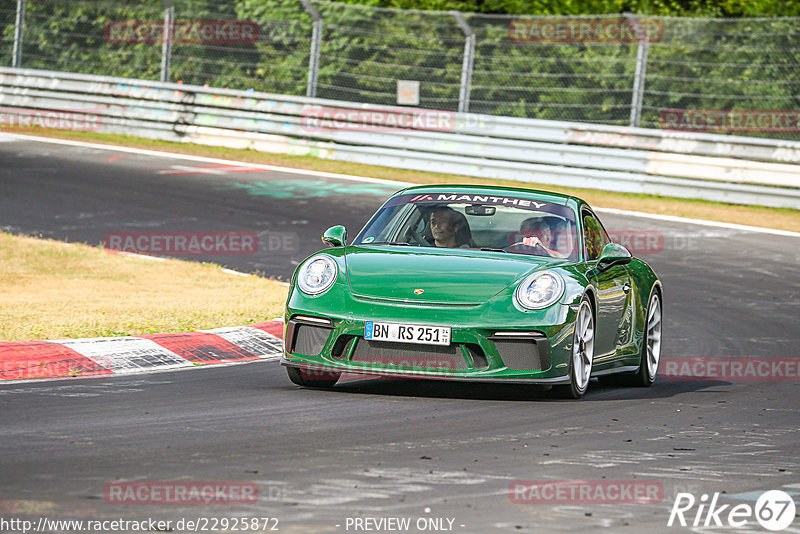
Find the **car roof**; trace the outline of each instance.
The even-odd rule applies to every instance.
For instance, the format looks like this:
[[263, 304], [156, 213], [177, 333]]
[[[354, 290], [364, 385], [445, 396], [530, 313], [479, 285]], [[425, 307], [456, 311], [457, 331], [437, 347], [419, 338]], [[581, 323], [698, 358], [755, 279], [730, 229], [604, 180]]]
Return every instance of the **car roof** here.
[[397, 192], [394, 196], [411, 192], [417, 192], [424, 193], [428, 192], [435, 193], [458, 193], [485, 195], [495, 195], [502, 193], [511, 196], [534, 200], [540, 200], [557, 204], [566, 205], [571, 199], [578, 203], [584, 203], [579, 198], [559, 193], [516, 187], [460, 184], [439, 184], [437, 185], [425, 185], [409, 187]]

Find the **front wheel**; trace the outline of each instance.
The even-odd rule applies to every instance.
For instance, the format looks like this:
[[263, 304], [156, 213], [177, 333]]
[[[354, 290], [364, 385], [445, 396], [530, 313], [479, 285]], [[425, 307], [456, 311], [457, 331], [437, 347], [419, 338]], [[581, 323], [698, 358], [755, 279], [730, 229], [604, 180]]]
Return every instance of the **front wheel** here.
[[594, 350], [594, 315], [589, 298], [585, 295], [581, 300], [576, 317], [570, 366], [570, 385], [561, 386], [563, 396], [574, 399], [580, 399], [587, 390], [592, 370]]
[[287, 373], [291, 381], [297, 385], [306, 387], [327, 388], [333, 387], [338, 380], [341, 374], [335, 372], [310, 370], [293, 367], [286, 367]]

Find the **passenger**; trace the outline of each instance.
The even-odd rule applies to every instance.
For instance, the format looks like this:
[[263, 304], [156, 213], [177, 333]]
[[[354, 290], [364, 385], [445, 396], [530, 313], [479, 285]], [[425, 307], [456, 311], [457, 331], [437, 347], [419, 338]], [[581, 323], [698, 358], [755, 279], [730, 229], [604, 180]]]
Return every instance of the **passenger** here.
[[551, 248], [552, 244], [552, 231], [549, 225], [542, 219], [533, 217], [524, 220], [521, 224], [520, 228], [520, 232], [529, 237], [524, 237], [522, 241], [523, 245], [531, 247], [540, 247], [548, 256], [558, 258], [566, 258], [566, 256], [560, 252]]
[[551, 248], [562, 253], [566, 256], [571, 256], [573, 249], [573, 235], [569, 230], [569, 223], [564, 219], [555, 216], [545, 217], [545, 220], [550, 227], [551, 233]]
[[471, 239], [471, 233], [466, 219], [462, 214], [451, 208], [446, 206], [440, 206], [432, 210], [430, 216], [430, 228], [432, 236], [437, 247], [464, 248], [472, 246]]

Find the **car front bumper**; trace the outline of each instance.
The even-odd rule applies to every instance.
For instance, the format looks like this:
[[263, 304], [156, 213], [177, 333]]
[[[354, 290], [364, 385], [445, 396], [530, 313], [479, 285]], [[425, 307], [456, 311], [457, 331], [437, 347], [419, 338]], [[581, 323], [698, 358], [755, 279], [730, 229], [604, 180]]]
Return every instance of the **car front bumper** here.
[[[509, 310], [498, 310], [449, 306], [419, 306], [412, 308], [397, 303], [370, 301], [354, 298], [363, 307], [369, 305], [362, 313], [332, 314], [316, 309], [315, 302], [303, 299], [302, 307], [287, 306], [282, 365], [305, 369], [309, 373], [346, 373], [350, 374], [485, 382], [557, 384], [568, 383], [575, 314], [569, 305], [557, 304], [548, 310], [531, 314], [515, 313]], [[449, 346], [373, 341], [364, 338], [366, 321], [379, 321], [451, 326], [451, 342]], [[359, 309], [357, 305], [341, 309]]]

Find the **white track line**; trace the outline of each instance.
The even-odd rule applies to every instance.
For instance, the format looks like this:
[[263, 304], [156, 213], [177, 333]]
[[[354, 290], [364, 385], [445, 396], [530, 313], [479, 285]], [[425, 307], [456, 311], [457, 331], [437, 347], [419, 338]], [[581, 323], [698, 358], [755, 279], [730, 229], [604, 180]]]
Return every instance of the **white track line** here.
[[[102, 144], [10, 133], [1, 133], [0, 140], [7, 138], [106, 150], [192, 161], [234, 165], [302, 175], [324, 177], [353, 181], [394, 185], [401, 187], [407, 187], [419, 184], [342, 174], [269, 165], [183, 154], [113, 145]], [[742, 231], [792, 237], [800, 237], [800, 233], [775, 229], [681, 217], [607, 208], [596, 208], [596, 211], [621, 215], [647, 218], [680, 223], [734, 229]]]
[[190, 161], [214, 163], [282, 172], [363, 182], [388, 184], [403, 187], [418, 185], [404, 182], [318, 171], [293, 168], [207, 157], [159, 151], [114, 145], [92, 143], [80, 141], [68, 140], [11, 133], [1, 133], [0, 138], [9, 137], [24, 140], [88, 148], [99, 149], [158, 157], [165, 157]]

